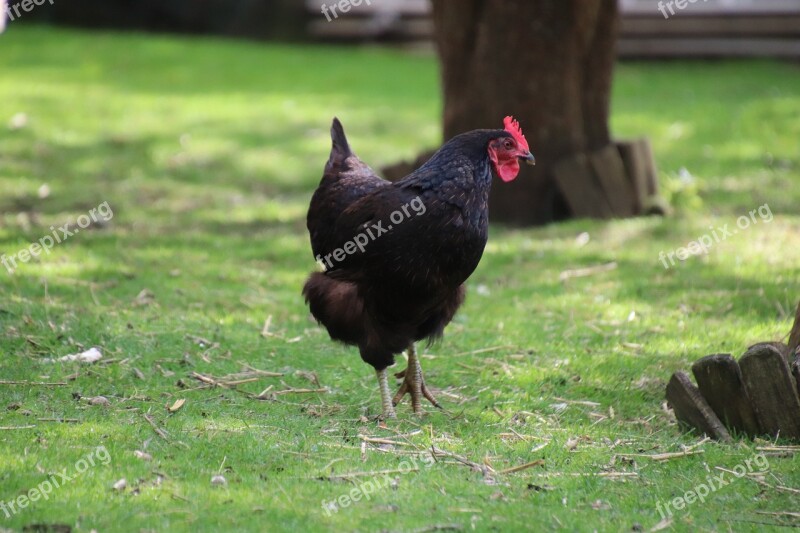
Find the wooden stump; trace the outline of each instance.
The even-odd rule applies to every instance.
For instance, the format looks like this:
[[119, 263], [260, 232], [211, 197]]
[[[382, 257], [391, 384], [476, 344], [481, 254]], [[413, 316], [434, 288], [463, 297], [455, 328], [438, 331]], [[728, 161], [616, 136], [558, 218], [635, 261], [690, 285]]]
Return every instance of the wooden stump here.
[[797, 393], [797, 385], [791, 373], [785, 356], [776, 348], [769, 344], [759, 344], [747, 351], [740, 360], [742, 378], [763, 432], [773, 437], [780, 436], [792, 439], [800, 439], [800, 400]]
[[700, 359], [691, 367], [701, 393], [715, 413], [728, 429], [748, 435], [755, 435], [760, 433], [759, 423], [743, 383], [739, 366], [730, 354], [715, 354]]
[[728, 432], [717, 416], [698, 389], [691, 382], [687, 374], [681, 371], [674, 373], [667, 386], [667, 399], [679, 422], [685, 426], [696, 429], [703, 433], [720, 441], [729, 442], [731, 438]]
[[752, 437], [767, 435], [800, 441], [800, 336], [800, 303], [786, 345], [782, 342], [765, 342], [752, 345], [737, 363], [729, 354], [710, 355], [699, 360], [692, 367], [699, 388], [695, 387], [684, 372], [675, 372], [667, 387], [666, 396], [680, 422], [718, 439], [728, 441], [730, 437], [729, 433], [720, 431], [718, 422], [729, 429]]

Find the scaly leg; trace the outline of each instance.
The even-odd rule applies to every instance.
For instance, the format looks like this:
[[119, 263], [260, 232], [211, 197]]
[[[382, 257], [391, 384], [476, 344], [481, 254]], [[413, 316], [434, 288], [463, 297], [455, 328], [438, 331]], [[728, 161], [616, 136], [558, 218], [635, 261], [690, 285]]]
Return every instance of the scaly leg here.
[[396, 418], [395, 410], [392, 402], [392, 398], [388, 381], [388, 373], [386, 369], [376, 371], [378, 379], [381, 397], [382, 407], [382, 417], [384, 420], [390, 418]]
[[408, 347], [408, 365], [405, 371], [396, 374], [396, 377], [404, 377], [403, 383], [394, 398], [392, 402], [395, 407], [407, 393], [411, 396], [412, 409], [415, 414], [422, 414], [421, 397], [423, 396], [432, 404], [436, 407], [441, 409], [441, 406], [426, 386], [423, 375], [421, 365], [413, 344]]

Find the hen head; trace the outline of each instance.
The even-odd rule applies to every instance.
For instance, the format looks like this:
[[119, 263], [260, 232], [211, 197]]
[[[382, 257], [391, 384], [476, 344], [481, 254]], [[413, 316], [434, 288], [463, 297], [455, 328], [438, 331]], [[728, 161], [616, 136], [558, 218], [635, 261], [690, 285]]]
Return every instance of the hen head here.
[[517, 121], [508, 115], [504, 121], [504, 130], [510, 135], [493, 139], [489, 142], [488, 151], [489, 157], [498, 176], [505, 182], [510, 182], [516, 178], [520, 169], [519, 161], [522, 160], [531, 165], [535, 165], [535, 158], [531, 153], [527, 142]]

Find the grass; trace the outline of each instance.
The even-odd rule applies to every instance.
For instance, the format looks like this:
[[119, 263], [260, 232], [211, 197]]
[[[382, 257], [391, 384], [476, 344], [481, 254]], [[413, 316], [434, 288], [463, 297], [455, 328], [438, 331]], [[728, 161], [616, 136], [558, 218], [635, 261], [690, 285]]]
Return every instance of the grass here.
[[[700, 439], [680, 432], [663, 406], [664, 385], [672, 372], [711, 352], [741, 353], [751, 343], [785, 336], [797, 297], [800, 256], [800, 71], [796, 65], [769, 62], [625, 63], [617, 69], [612, 127], [618, 136], [649, 135], [655, 147], [665, 193], [677, 208], [675, 216], [607, 222], [575, 221], [526, 231], [494, 227], [482, 263], [469, 282], [470, 296], [442, 342], [425, 350], [425, 373], [450, 412], [414, 418], [405, 403], [386, 429], [366, 420], [380, 405], [374, 375], [353, 350], [332, 344], [310, 318], [298, 292], [313, 263], [304, 226], [305, 209], [329, 150], [327, 128], [334, 113], [342, 118], [357, 152], [377, 168], [439, 143], [437, 67], [430, 55], [371, 48], [305, 47], [121, 34], [85, 33], [13, 25], [1, 39], [0, 121], [25, 113], [24, 128], [0, 128], [0, 250], [10, 255], [106, 201], [114, 217], [73, 236], [43, 256], [0, 276], [0, 380], [63, 382], [62, 386], [0, 385], [0, 502], [10, 502], [64, 469], [72, 476], [98, 445], [108, 452], [82, 475], [7, 518], [0, 507], [0, 529], [63, 523], [79, 531], [215, 531], [223, 530], [408, 531], [447, 525], [475, 531], [648, 529], [662, 522], [657, 506], [693, 490], [720, 467], [731, 469], [753, 458], [759, 443], [701, 444], [702, 453], [659, 463], [640, 455], [679, 451]], [[797, 510], [799, 495], [739, 479], [672, 515], [673, 531], [759, 530], [792, 519], [758, 513]], [[766, 203], [771, 216], [667, 270], [658, 253], [674, 250]], [[485, 475], [452, 459], [419, 457], [414, 471], [406, 454], [433, 446], [498, 471], [537, 460], [543, 464], [516, 473]], [[227, 388], [202, 388], [192, 372], [220, 377], [242, 371], [244, 365], [283, 374]], [[770, 455], [768, 484], [800, 488], [800, 458]], [[368, 481], [380, 486], [368, 498], [326, 512], [322, 503], [341, 498]], [[99, 346], [105, 358], [92, 366], [47, 360]], [[560, 272], [613, 261], [617, 269], [561, 282]], [[326, 388], [327, 393], [285, 394], [264, 401], [252, 398], [272, 384], [273, 390]], [[348, 483], [334, 476], [385, 470], [406, 471]], [[361, 435], [397, 441], [404, 445], [371, 443], [363, 450]], [[104, 395], [110, 405], [93, 405], [86, 399]], [[172, 414], [166, 408], [181, 398], [186, 405]], [[211, 484], [214, 475], [224, 475], [225, 485]], [[269, 316], [271, 335], [260, 335]], [[111, 488], [124, 477], [125, 490]]]

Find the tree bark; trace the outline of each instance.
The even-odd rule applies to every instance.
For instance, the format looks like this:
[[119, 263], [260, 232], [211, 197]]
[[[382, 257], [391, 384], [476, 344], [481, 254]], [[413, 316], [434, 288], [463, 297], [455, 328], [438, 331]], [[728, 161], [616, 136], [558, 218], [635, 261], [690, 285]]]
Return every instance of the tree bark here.
[[552, 174], [554, 165], [575, 156], [606, 148], [611, 141], [608, 125], [610, 98], [619, 17], [617, 0], [433, 0], [433, 13], [444, 88], [444, 138], [476, 128], [502, 127], [503, 116], [513, 115], [519, 120], [537, 162], [536, 167], [523, 170], [515, 182], [494, 186], [490, 205], [492, 220], [521, 225], [542, 224], [569, 217], [571, 213], [556, 186]]

